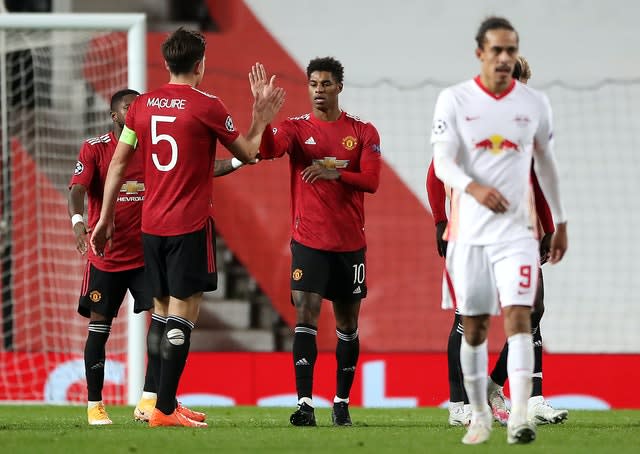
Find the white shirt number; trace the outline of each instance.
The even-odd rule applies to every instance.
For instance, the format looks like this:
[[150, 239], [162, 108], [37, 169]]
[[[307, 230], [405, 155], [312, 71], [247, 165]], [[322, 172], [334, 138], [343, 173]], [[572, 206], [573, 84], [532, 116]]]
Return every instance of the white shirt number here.
[[170, 134], [157, 134], [157, 123], [173, 123], [177, 118], [173, 116], [167, 116], [153, 115], [151, 118], [151, 126], [152, 144], [155, 145], [162, 141], [166, 141], [169, 142], [171, 149], [171, 159], [169, 163], [165, 165], [160, 164], [157, 153], [152, 153], [152, 161], [158, 170], [167, 172], [173, 169], [177, 163], [178, 153], [178, 146], [176, 141]]

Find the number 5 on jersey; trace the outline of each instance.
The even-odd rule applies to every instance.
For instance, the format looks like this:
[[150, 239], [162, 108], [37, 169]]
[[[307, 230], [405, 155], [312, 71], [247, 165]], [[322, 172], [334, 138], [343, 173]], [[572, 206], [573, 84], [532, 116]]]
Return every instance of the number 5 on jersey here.
[[152, 161], [158, 170], [167, 172], [173, 169], [177, 163], [178, 153], [178, 146], [176, 140], [170, 134], [157, 134], [157, 129], [158, 123], [173, 123], [177, 118], [173, 116], [167, 116], [153, 115], [151, 118], [151, 132], [152, 144], [155, 145], [163, 141], [168, 141], [171, 148], [171, 158], [169, 163], [165, 165], [161, 164], [156, 153], [152, 153]]

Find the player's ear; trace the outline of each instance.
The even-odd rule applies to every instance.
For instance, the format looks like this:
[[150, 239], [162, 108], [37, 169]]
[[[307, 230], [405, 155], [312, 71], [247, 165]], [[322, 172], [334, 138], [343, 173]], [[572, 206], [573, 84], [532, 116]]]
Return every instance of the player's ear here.
[[338, 93], [341, 93], [343, 89], [343, 83], [341, 82], [337, 84], [338, 86]]
[[198, 75], [201, 74], [202, 74], [204, 67], [203, 62], [205, 61], [203, 60], [198, 60], [195, 62], [194, 69], [194, 73]]
[[481, 59], [482, 49], [478, 47], [476, 47], [475, 54], [478, 59]]
[[110, 115], [113, 122], [117, 122], [117, 113], [115, 112], [111, 112]]
[[168, 64], [166, 60], [165, 59], [164, 65], [167, 71], [171, 72], [171, 71]]

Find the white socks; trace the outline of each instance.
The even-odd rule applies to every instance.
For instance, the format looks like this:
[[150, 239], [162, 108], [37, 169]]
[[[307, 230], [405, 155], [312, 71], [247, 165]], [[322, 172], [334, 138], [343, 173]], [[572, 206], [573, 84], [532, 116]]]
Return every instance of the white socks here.
[[486, 340], [481, 344], [477, 346], [473, 346], [469, 345], [464, 337], [461, 344], [460, 357], [460, 361], [464, 379], [464, 385], [472, 411], [472, 418], [475, 420], [479, 416], [488, 410], [487, 396], [488, 349]]
[[531, 333], [519, 333], [509, 337], [508, 340], [509, 349], [507, 361], [507, 369], [510, 386], [511, 408], [511, 414], [509, 420], [514, 425], [525, 423], [527, 419], [527, 413], [528, 401], [531, 394], [532, 386], [532, 376], [534, 365], [534, 356], [532, 338]]

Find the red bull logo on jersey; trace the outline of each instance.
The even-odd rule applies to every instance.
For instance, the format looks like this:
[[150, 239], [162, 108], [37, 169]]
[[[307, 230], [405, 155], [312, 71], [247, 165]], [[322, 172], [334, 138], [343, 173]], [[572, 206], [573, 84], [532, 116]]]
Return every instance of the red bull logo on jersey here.
[[519, 145], [511, 141], [500, 135], [493, 135], [488, 138], [476, 143], [474, 148], [481, 150], [485, 150], [495, 155], [501, 154], [503, 151], [507, 150], [520, 151]]
[[342, 160], [335, 157], [325, 157], [322, 159], [314, 159], [312, 164], [317, 164], [322, 166], [328, 169], [342, 169], [347, 168], [348, 164], [349, 164], [349, 160]]

